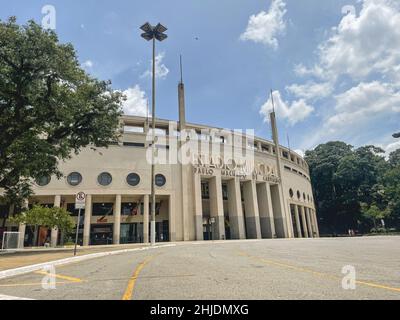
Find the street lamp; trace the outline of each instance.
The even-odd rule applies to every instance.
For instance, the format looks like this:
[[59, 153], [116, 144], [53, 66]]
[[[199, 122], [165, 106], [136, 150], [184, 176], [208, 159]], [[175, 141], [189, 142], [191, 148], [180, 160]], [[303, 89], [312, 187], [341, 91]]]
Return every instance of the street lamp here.
[[155, 245], [156, 235], [156, 215], [155, 211], [156, 207], [155, 186], [155, 165], [154, 163], [155, 149], [155, 89], [156, 89], [155, 84], [155, 45], [156, 39], [161, 42], [169, 37], [164, 33], [168, 29], [159, 23], [155, 27], [147, 22], [140, 29], [145, 32], [141, 36], [148, 41], [153, 41], [153, 49], [152, 72], [152, 147], [151, 180], [151, 203], [152, 201], [151, 210], [151, 245]]

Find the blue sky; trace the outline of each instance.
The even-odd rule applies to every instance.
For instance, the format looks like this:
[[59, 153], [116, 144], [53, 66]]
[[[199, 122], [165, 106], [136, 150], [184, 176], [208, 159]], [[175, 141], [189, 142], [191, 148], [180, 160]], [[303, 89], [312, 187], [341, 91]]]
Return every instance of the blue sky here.
[[356, 146], [373, 143], [391, 151], [400, 146], [390, 135], [400, 129], [400, 9], [398, 1], [392, 0], [198, 0], [111, 1], [95, 0], [76, 1], [0, 0], [2, 20], [15, 14], [21, 24], [32, 18], [39, 22], [43, 20], [42, 7], [50, 4], [56, 9], [56, 30], [62, 42], [70, 42], [75, 46], [84, 69], [98, 78], [111, 80], [115, 89], [124, 90], [128, 96], [126, 111], [130, 113], [143, 114], [151, 83], [147, 73], [150, 67], [151, 45], [141, 38], [139, 28], [144, 22], [161, 23], [168, 27], [168, 40], [158, 45], [157, 117], [177, 120], [177, 86], [179, 79], [179, 54], [183, 55], [188, 121], [227, 128], [253, 128], [258, 136], [270, 138], [270, 128], [264, 117], [270, 109], [269, 92], [273, 88], [276, 102], [282, 144], [287, 145], [286, 137], [289, 133], [292, 149], [305, 150], [331, 140], [343, 140]]

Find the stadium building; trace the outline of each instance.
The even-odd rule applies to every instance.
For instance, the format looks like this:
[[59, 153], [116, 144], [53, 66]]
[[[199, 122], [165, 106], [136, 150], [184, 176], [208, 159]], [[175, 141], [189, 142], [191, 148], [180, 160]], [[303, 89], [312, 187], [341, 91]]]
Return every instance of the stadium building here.
[[[273, 141], [257, 138], [249, 134], [241, 134], [236, 131], [186, 123], [185, 116], [184, 85], [179, 83], [179, 121], [156, 120], [156, 221], [156, 238], [157, 242], [245, 239], [299, 238], [319, 237], [318, 225], [308, 166], [302, 157], [289, 149], [279, 145], [275, 114], [271, 112], [271, 120]], [[149, 242], [150, 199], [151, 187], [151, 145], [149, 119], [145, 117], [122, 116], [121, 121], [121, 134], [119, 143], [103, 149], [88, 148], [59, 166], [66, 178], [44, 177], [34, 183], [34, 196], [26, 200], [25, 207], [37, 205], [65, 207], [77, 222], [79, 213], [75, 208], [75, 197], [78, 192], [86, 193], [86, 207], [82, 214], [79, 232], [79, 241], [83, 246]], [[4, 231], [19, 231], [19, 247], [41, 246], [48, 242], [53, 246], [63, 244], [68, 235], [61, 235], [59, 231], [22, 225], [18, 226], [3, 221], [4, 217], [19, 209], [12, 207], [0, 206], [0, 228]]]

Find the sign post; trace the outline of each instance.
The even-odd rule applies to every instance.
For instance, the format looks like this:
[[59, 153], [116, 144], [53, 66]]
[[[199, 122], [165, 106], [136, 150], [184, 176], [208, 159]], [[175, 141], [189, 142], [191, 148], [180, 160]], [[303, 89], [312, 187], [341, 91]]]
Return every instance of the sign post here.
[[80, 224], [81, 212], [82, 209], [85, 209], [86, 197], [85, 193], [83, 192], [79, 192], [76, 196], [75, 209], [77, 209], [79, 210], [77, 223], [76, 232], [75, 244], [74, 251], [74, 256], [76, 256], [77, 250], [78, 237]]

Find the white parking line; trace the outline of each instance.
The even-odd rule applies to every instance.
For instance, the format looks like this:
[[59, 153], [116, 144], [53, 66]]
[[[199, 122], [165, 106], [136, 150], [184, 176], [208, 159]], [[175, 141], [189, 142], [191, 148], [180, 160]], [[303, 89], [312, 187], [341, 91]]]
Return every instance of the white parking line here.
[[0, 301], [6, 301], [21, 300], [34, 300], [32, 299], [24, 298], [11, 296], [3, 295], [0, 294]]
[[74, 257], [43, 263], [38, 264], [19, 268], [2, 271], [0, 271], [0, 280], [3, 279], [8, 278], [41, 270], [45, 267], [50, 266], [56, 266], [68, 264], [70, 263], [84, 261], [97, 258], [138, 251], [143, 251], [162, 248], [171, 247], [175, 247], [175, 244], [170, 244], [168, 245], [160, 245], [152, 247], [145, 247], [141, 248], [129, 249], [114, 251], [97, 253]]

